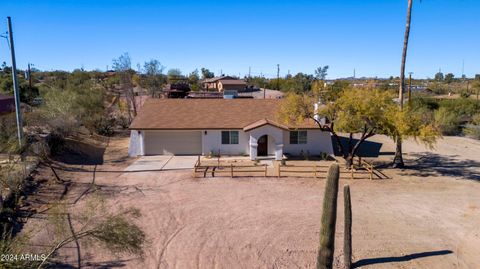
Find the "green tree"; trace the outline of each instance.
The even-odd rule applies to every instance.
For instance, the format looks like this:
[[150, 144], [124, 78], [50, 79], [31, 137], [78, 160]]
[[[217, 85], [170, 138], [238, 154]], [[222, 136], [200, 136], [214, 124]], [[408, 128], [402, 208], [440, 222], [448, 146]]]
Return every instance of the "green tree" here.
[[167, 75], [168, 83], [173, 84], [185, 79], [183, 75], [182, 74], [181, 70], [177, 68], [172, 68], [167, 71]]
[[201, 70], [202, 78], [203, 79], [213, 78], [214, 77], [214, 73], [209, 70], [210, 69], [204, 68], [202, 66]]
[[448, 73], [445, 75], [445, 79], [444, 79], [446, 83], [450, 83], [454, 81], [454, 74], [452, 73]]
[[319, 80], [325, 80], [326, 76], [327, 76], [327, 72], [329, 68], [329, 66], [327, 65], [325, 66], [321, 66], [316, 69], [315, 70], [315, 78]]
[[443, 81], [444, 79], [444, 74], [441, 72], [437, 72], [435, 75], [434, 79], [437, 81]]
[[193, 70], [188, 76], [188, 82], [190, 86], [190, 88], [194, 91], [198, 91], [199, 87], [200, 88], [199, 84], [200, 80], [198, 69]]
[[162, 71], [163, 73], [164, 68], [158, 60], [153, 59], [144, 63], [143, 71], [145, 76], [141, 81], [141, 85], [147, 89], [152, 97], [159, 97], [159, 93], [161, 89], [163, 82]]
[[[413, 137], [428, 145], [433, 145], [439, 135], [431, 117], [423, 111], [408, 108], [402, 110], [392, 101], [392, 97], [388, 92], [372, 89], [367, 93], [365, 89], [350, 89], [342, 92], [337, 100], [321, 106], [318, 112], [318, 116], [325, 119], [325, 122], [316, 118], [313, 104], [318, 100], [318, 96], [307, 95], [289, 94], [283, 101], [280, 112], [281, 119], [285, 122], [294, 124], [309, 119], [314, 121], [322, 131], [330, 132], [333, 137], [337, 150], [346, 161], [347, 166], [350, 167], [359, 148], [367, 139], [377, 134], [384, 134], [394, 138], [399, 137]], [[349, 137], [347, 145], [341, 143], [339, 132], [348, 133]], [[359, 134], [358, 138], [354, 140], [354, 134]]]

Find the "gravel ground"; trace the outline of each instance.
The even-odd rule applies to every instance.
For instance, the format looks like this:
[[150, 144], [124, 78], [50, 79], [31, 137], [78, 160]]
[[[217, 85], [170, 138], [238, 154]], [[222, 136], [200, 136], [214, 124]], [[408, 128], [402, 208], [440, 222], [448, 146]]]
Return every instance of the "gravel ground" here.
[[[125, 255], [115, 256], [97, 246], [80, 243], [83, 268], [113, 267], [134, 268], [314, 268], [319, 236], [321, 209], [325, 180], [294, 178], [235, 178], [193, 179], [191, 171], [169, 171], [124, 173], [123, 169], [134, 160], [124, 159], [128, 139], [112, 139], [105, 153], [104, 164], [97, 166], [95, 182], [100, 187], [98, 192], [104, 195], [111, 211], [124, 207], [137, 207], [144, 213], [137, 222], [147, 234], [148, 240], [143, 259]], [[410, 168], [402, 170], [382, 169], [392, 180], [354, 180], [342, 179], [340, 186], [348, 183], [351, 187], [353, 214], [353, 256], [358, 268], [480, 268], [478, 252], [480, 248], [480, 170], [480, 143], [469, 138], [445, 137], [434, 150], [428, 150], [412, 141], [405, 141], [405, 157]], [[70, 203], [71, 212], [82, 211], [89, 194], [79, 198], [92, 181], [93, 166], [70, 165], [67, 167], [82, 168], [81, 172], [58, 170], [59, 176], [73, 181], [64, 200]], [[335, 266], [339, 267], [343, 258], [342, 244], [343, 236], [343, 199], [340, 191], [336, 239]], [[60, 252], [59, 261], [67, 265], [77, 266], [77, 247], [73, 244]], [[394, 144], [380, 135], [373, 140], [383, 144], [382, 151], [391, 152]], [[50, 235], [47, 228], [36, 233], [34, 240], [46, 242]], [[25, 227], [41, 227], [46, 220], [32, 217]], [[52, 177], [48, 169], [42, 167], [35, 176], [39, 179]], [[383, 154], [380, 160], [393, 157]], [[55, 190], [51, 188], [50, 195], [54, 196]]]

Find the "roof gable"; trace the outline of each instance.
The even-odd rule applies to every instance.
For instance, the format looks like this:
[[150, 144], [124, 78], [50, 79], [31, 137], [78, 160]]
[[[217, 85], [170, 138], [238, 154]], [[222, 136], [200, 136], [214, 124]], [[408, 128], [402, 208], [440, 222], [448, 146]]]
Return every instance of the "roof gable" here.
[[289, 130], [289, 127], [285, 125], [281, 124], [278, 123], [268, 119], [262, 119], [260, 120], [255, 122], [248, 125], [243, 128], [244, 131], [248, 131], [259, 128], [266, 125], [270, 125], [281, 129], [288, 130]]

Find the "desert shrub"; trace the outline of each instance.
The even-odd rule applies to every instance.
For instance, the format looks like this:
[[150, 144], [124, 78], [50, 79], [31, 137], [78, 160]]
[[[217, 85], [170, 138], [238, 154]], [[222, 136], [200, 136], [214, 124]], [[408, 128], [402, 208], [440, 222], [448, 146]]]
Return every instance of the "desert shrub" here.
[[472, 116], [472, 123], [476, 125], [480, 125], [480, 113], [478, 113]]
[[464, 98], [460, 98], [456, 99], [451, 99], [443, 100], [439, 101], [439, 108], [443, 107], [451, 111], [455, 111], [458, 115], [462, 116], [466, 116], [470, 117], [476, 114], [478, 110], [478, 105], [476, 101], [476, 100]]
[[478, 125], [468, 124], [468, 126], [467, 124], [463, 130], [464, 134], [469, 137], [479, 140], [480, 140], [480, 125]]
[[463, 98], [469, 98], [471, 94], [466, 90], [462, 90], [460, 93], [460, 96]]
[[83, 112], [83, 108], [77, 103], [81, 97], [78, 93], [70, 90], [65, 90], [51, 89], [44, 96], [45, 101], [38, 112], [42, 118], [52, 131], [60, 135], [67, 136], [74, 132], [80, 125], [80, 116]]
[[449, 110], [449, 109], [445, 107], [441, 107], [436, 111], [435, 112], [435, 120], [440, 131], [443, 135], [455, 135], [459, 133], [460, 129], [460, 115], [454, 110]]
[[416, 97], [412, 99], [412, 103], [411, 104], [414, 109], [422, 108], [426, 108], [430, 110], [435, 110], [439, 108], [439, 104], [437, 100], [432, 98], [418, 97]]
[[73, 88], [62, 89], [56, 88], [46, 90], [44, 94], [44, 103], [38, 111], [39, 116], [49, 128], [51, 131], [64, 136], [68, 136], [76, 132], [80, 126], [86, 126], [91, 132], [96, 130], [98, 118], [102, 117], [104, 113], [104, 108], [103, 104], [104, 98], [103, 92], [95, 88], [89, 88], [81, 87], [77, 89]]
[[329, 154], [325, 152], [320, 152], [320, 159], [323, 160], [329, 160], [330, 158]]
[[115, 119], [106, 117], [98, 117], [94, 124], [95, 130], [98, 134], [106, 136], [110, 136], [114, 134]]
[[130, 124], [128, 118], [122, 115], [123, 116], [119, 116], [116, 120], [116, 124], [120, 126], [121, 128], [126, 129], [128, 128]]
[[14, 113], [10, 113], [2, 116], [0, 116], [0, 152], [7, 153], [13, 153], [19, 150], [17, 137], [17, 133], [16, 122]]
[[[1, 234], [0, 241], [0, 253], [7, 255], [11, 255], [19, 257], [24, 253], [28, 253], [27, 248], [27, 244], [29, 239], [27, 235], [20, 235], [12, 236], [12, 231], [6, 231]], [[22, 269], [37, 268], [40, 262], [34, 261], [30, 261], [27, 259], [19, 259], [10, 262], [6, 260], [2, 260], [0, 263], [0, 268], [5, 269]]]

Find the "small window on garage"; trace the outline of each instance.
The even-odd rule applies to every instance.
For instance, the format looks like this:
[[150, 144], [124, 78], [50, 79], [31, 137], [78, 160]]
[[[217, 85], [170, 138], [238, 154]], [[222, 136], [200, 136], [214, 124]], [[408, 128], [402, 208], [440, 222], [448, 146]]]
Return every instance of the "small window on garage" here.
[[307, 142], [307, 131], [305, 130], [301, 130], [303, 131], [290, 131], [290, 144], [306, 144]]
[[222, 131], [222, 144], [239, 144], [239, 132], [237, 131]]

